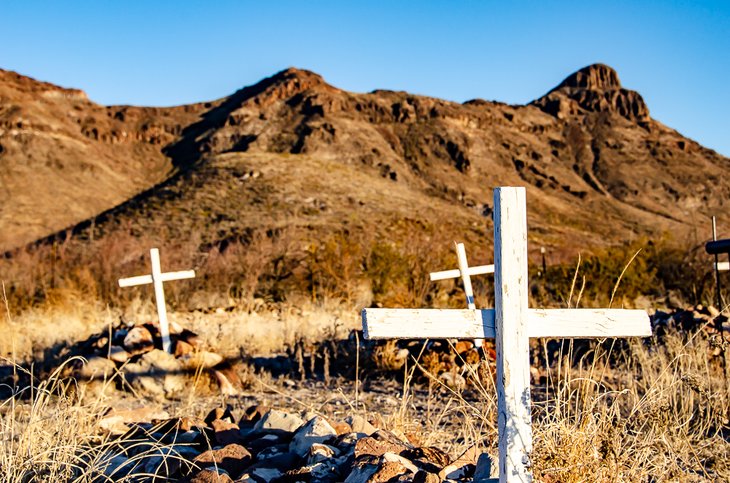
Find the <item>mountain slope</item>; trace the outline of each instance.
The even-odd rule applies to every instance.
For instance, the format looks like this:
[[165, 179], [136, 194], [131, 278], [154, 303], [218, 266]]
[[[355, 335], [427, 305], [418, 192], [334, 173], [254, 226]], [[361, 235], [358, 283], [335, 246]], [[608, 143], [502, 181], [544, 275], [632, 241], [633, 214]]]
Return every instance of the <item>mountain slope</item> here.
[[[107, 186], [70, 199], [80, 207], [54, 225], [32, 231], [38, 236], [97, 214], [96, 239], [123, 227], [161, 241], [193, 236], [204, 250], [253, 230], [292, 229], [290, 237], [317, 240], [336, 230], [357, 229], [395, 238], [399, 219], [443, 228], [444, 235], [483, 241], [491, 224], [491, 188], [501, 185], [527, 185], [530, 237], [536, 250], [540, 243], [569, 253], [615, 243], [640, 235], [656, 236], [668, 231], [680, 237], [705, 227], [707, 215], [725, 213], [730, 184], [726, 179], [730, 161], [652, 119], [640, 94], [622, 87], [615, 70], [596, 63], [573, 74], [541, 98], [524, 107], [477, 100], [461, 104], [400, 92], [350, 93], [328, 85], [318, 74], [291, 68], [213, 103], [165, 109], [99, 107], [83, 99], [62, 99], [61, 107], [49, 112], [47, 124], [63, 119], [70, 145], [78, 145], [76, 173], [93, 158], [106, 167], [102, 174]], [[5, 211], [0, 226], [29, 224], [22, 220], [56, 208], [47, 199], [37, 199], [19, 211]], [[6, 149], [0, 156], [17, 184], [25, 178], [18, 167], [35, 160], [16, 149]], [[59, 111], [70, 103], [81, 112], [93, 112], [100, 139], [89, 138], [89, 123], [68, 121]], [[35, 96], [14, 101], [26, 111], [49, 100]], [[3, 199], [3, 206], [18, 205], [20, 197], [18, 187]], [[18, 137], [7, 126], [0, 143], [10, 146]], [[129, 202], [99, 214], [125, 198], [154, 186]], [[119, 142], [122, 128], [133, 137], [133, 141]], [[16, 236], [15, 246], [30, 240], [27, 229], [25, 237]], [[49, 173], [68, 173], [50, 163]], [[154, 126], [159, 137], [144, 135]]]
[[162, 147], [171, 142], [204, 106], [198, 105], [167, 109], [120, 106], [104, 107], [90, 102], [82, 91], [62, 88], [0, 69], [0, 225], [3, 235], [0, 239], [0, 252], [19, 246], [82, 221], [118, 204], [166, 179], [173, 171], [171, 159], [163, 154]]

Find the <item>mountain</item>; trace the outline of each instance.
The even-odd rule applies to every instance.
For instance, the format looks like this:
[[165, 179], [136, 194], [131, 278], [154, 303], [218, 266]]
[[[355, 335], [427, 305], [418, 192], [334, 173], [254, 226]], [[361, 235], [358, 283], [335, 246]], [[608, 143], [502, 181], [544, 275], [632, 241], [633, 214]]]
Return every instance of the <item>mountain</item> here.
[[9, 72], [0, 72], [0, 228], [4, 234], [0, 250], [8, 250], [68, 228], [92, 244], [121, 231], [146, 236], [150, 241], [191, 240], [203, 251], [249, 237], [256, 230], [285, 236], [302, 246], [338, 231], [372, 233], [377, 238], [410, 237], [416, 232], [481, 242], [490, 237], [493, 186], [526, 185], [531, 250], [543, 245], [565, 254], [618, 243], [640, 236], [656, 237], [668, 232], [679, 238], [708, 231], [708, 216], [728, 212], [730, 160], [652, 119], [640, 93], [623, 88], [614, 69], [597, 63], [581, 69], [529, 105], [510, 105], [476, 99], [461, 104], [407, 93], [380, 90], [364, 94], [347, 92], [327, 84], [317, 73], [291, 68], [217, 101], [170, 108], [100, 106], [88, 101], [81, 91], [64, 89]]

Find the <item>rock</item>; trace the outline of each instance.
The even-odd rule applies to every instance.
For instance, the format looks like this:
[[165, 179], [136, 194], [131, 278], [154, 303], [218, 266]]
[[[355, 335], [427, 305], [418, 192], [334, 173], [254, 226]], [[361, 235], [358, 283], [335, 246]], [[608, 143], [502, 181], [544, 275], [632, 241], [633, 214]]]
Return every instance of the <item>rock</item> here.
[[353, 432], [357, 433], [361, 433], [367, 436], [370, 436], [378, 430], [368, 421], [364, 417], [357, 415], [351, 415], [345, 418], [345, 422], [349, 424]]
[[107, 453], [94, 465], [96, 470], [102, 472], [104, 476], [113, 480], [116, 481], [120, 480], [127, 476], [136, 466], [137, 462], [131, 460], [127, 457], [121, 454]]
[[247, 447], [257, 455], [268, 448], [277, 445], [286, 444], [286, 452], [288, 452], [289, 444], [291, 440], [291, 433], [278, 432], [280, 433], [269, 434], [265, 434], [248, 442]]
[[213, 374], [218, 382], [221, 394], [230, 396], [239, 394], [240, 390], [243, 386], [240, 378], [232, 367], [222, 367], [212, 370]]
[[337, 436], [335, 429], [321, 416], [316, 416], [311, 419], [296, 432], [290, 444], [290, 451], [301, 457], [305, 457], [308, 453], [311, 446], [315, 443], [323, 443]]
[[195, 351], [195, 348], [190, 344], [185, 341], [181, 340], [177, 340], [175, 343], [174, 355], [178, 358], [192, 353]]
[[380, 483], [392, 481], [399, 477], [399, 476], [408, 474], [410, 471], [399, 462], [395, 462], [385, 461], [380, 464], [377, 469], [367, 481], [370, 483]]
[[190, 466], [187, 460], [173, 447], [155, 447], [140, 460], [140, 467], [143, 473], [150, 475], [156, 475], [164, 477], [168, 477], [178, 472], [183, 464]]
[[211, 426], [214, 420], [224, 420], [231, 423], [235, 423], [235, 419], [232, 413], [230, 404], [225, 407], [226, 408], [218, 407], [214, 408], [208, 413], [204, 419], [205, 424]]
[[352, 470], [344, 481], [344, 483], [367, 483], [371, 481], [371, 477], [377, 472], [379, 468], [377, 464], [367, 463], [356, 464]]
[[488, 453], [482, 453], [478, 458], [473, 477], [474, 481], [477, 482], [486, 481], [492, 478], [499, 479], [499, 467], [496, 461]]
[[119, 410], [111, 409], [100, 419], [98, 424], [101, 430], [114, 435], [122, 435], [130, 430], [130, 424], [135, 423], [150, 422], [156, 419], [169, 419], [169, 415], [166, 411], [150, 406], [143, 406], [138, 408], [125, 410]]
[[325, 444], [313, 443], [307, 453], [307, 464], [312, 465], [326, 460], [334, 457], [339, 456], [340, 452], [337, 448]]
[[385, 430], [379, 430], [371, 436], [359, 439], [356, 443], [354, 454], [357, 459], [364, 455], [381, 456], [387, 452], [398, 454], [405, 450], [413, 448], [409, 444], [405, 443], [390, 432]]
[[214, 436], [219, 445], [226, 445], [236, 443], [240, 444], [243, 442], [243, 438], [239, 431], [239, 427], [237, 424], [224, 420], [217, 419], [212, 422], [211, 425], [214, 431]]
[[125, 362], [132, 356], [120, 346], [111, 346], [109, 354], [109, 359], [117, 363], [123, 364]]
[[148, 352], [154, 349], [154, 340], [152, 335], [148, 329], [143, 326], [136, 326], [129, 330], [123, 341], [123, 347], [130, 355], [136, 355]]
[[458, 390], [463, 389], [466, 385], [466, 381], [464, 377], [458, 374], [451, 372], [446, 372], [439, 375], [439, 380], [448, 387], [454, 389]]
[[222, 448], [205, 451], [195, 458], [193, 462], [201, 468], [206, 468], [211, 466], [215, 466], [224, 470], [230, 475], [237, 476], [243, 472], [250, 464], [252, 459], [250, 452], [244, 447], [237, 444], [230, 444]]
[[280, 469], [274, 468], [254, 468], [249, 474], [254, 477], [254, 478], [264, 482], [270, 482], [280, 477], [283, 473]]
[[429, 472], [422, 470], [418, 470], [420, 471], [416, 472], [413, 478], [413, 483], [440, 483], [441, 479], [438, 474]]
[[253, 405], [255, 406], [250, 406], [245, 410], [243, 416], [239, 422], [239, 426], [243, 421], [256, 423], [271, 409], [267, 406], [263, 405]]
[[155, 349], [144, 354], [137, 363], [131, 363], [126, 365], [124, 374], [131, 386], [135, 389], [152, 395], [168, 397], [178, 394], [186, 390], [188, 386], [183, 372], [183, 368], [179, 361], [172, 355], [158, 349]]
[[255, 425], [253, 429], [254, 432], [295, 432], [304, 422], [298, 415], [279, 410], [272, 409], [265, 414]]
[[397, 454], [389, 452], [385, 452], [381, 457], [384, 462], [395, 463], [399, 464], [411, 472], [417, 472], [419, 468], [406, 458]]
[[217, 470], [214, 466], [213, 468], [205, 468], [198, 471], [183, 481], [190, 483], [233, 483], [233, 481], [227, 472], [219, 468]]
[[87, 381], [94, 380], [107, 380], [112, 378], [116, 372], [116, 365], [110, 360], [105, 357], [95, 356], [89, 358], [87, 362], [76, 372], [76, 377]]
[[202, 369], [209, 369], [217, 365], [223, 361], [223, 357], [215, 353], [207, 351], [199, 351], [187, 354], [179, 358], [179, 360], [185, 369], [190, 371], [194, 371]]
[[442, 479], [459, 479], [473, 476], [478, 459], [482, 452], [477, 446], [472, 446], [439, 472], [439, 477]]
[[434, 447], [421, 447], [410, 450], [402, 451], [401, 456], [407, 458], [415, 464], [419, 468], [429, 472], [438, 473], [444, 466], [448, 465], [451, 460], [450, 456], [446, 453]]
[[266, 447], [259, 451], [256, 455], [256, 460], [260, 462], [261, 461], [288, 453], [289, 449], [289, 443], [283, 443], [281, 444], [276, 444]]

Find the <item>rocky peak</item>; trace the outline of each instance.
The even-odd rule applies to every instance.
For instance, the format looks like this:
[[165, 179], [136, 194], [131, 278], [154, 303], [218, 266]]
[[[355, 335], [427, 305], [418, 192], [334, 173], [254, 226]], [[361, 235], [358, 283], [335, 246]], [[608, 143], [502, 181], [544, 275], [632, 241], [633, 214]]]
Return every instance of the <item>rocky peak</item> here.
[[565, 88], [572, 88], [598, 90], [603, 90], [620, 89], [621, 87], [617, 72], [612, 68], [604, 64], [597, 63], [583, 68], [570, 75], [559, 85], [554, 90]]
[[631, 121], [642, 123], [648, 122], [650, 118], [648, 108], [638, 92], [626, 89], [621, 86], [617, 72], [612, 68], [604, 64], [597, 63], [583, 68], [570, 75], [547, 94], [532, 103], [544, 111], [561, 119], [592, 112], [607, 112], [614, 113]]

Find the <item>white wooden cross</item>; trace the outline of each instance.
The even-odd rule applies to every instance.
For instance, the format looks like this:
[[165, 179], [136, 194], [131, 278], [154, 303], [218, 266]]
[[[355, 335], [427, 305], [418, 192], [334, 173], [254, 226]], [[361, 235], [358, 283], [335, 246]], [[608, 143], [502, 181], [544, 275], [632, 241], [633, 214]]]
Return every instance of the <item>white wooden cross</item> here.
[[[435, 281], [461, 277], [467, 302], [467, 308], [472, 310], [476, 309], [470, 275], [477, 275], [494, 273], [494, 265], [488, 265], [473, 267], [469, 267], [466, 256], [465, 248], [463, 243], [455, 243], [455, 247], [457, 255], [457, 259], [459, 268], [456, 269], [430, 273], [430, 280]], [[474, 342], [477, 347], [481, 347], [484, 339], [474, 339]]]
[[[730, 271], [730, 262], [726, 261], [727, 262], [720, 262], [718, 259], [718, 255], [715, 255], [715, 259], [714, 268], [718, 271]], [[717, 241], [716, 218], [714, 215], [712, 218], [712, 229], [713, 241]]]
[[162, 340], [163, 351], [171, 353], [171, 346], [164, 293], [163, 282], [175, 280], [194, 278], [195, 274], [194, 270], [162, 273], [160, 263], [159, 250], [153, 247], [150, 251], [151, 265], [152, 273], [149, 275], [144, 275], [127, 278], [119, 279], [118, 283], [120, 287], [127, 287], [148, 284], [153, 284], [155, 292], [155, 296]]
[[365, 339], [407, 338], [495, 338], [497, 353], [497, 376], [499, 455], [500, 482], [531, 482], [530, 457], [532, 446], [529, 358], [529, 337], [559, 338], [646, 337], [652, 335], [647, 313], [642, 310], [598, 309], [528, 309], [528, 292], [527, 237], [525, 188], [501, 187], [494, 190], [495, 309], [470, 310], [440, 309], [365, 309], [362, 314]]

